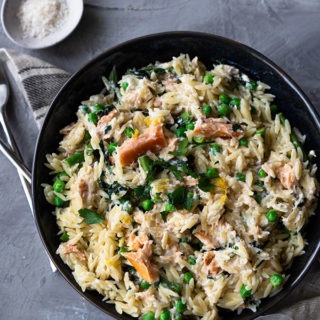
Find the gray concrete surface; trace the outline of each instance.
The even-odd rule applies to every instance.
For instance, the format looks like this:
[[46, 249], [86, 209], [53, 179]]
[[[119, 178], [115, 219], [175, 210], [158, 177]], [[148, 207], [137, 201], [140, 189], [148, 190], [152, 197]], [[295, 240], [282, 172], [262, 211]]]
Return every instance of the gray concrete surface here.
[[[104, 0], [91, 0], [85, 7], [84, 15], [78, 28], [63, 42], [51, 48], [35, 51], [24, 50], [11, 43], [1, 27], [0, 32], [0, 46], [18, 50], [39, 57], [67, 70], [73, 72], [93, 57], [107, 48], [128, 39], [151, 33], [173, 30], [190, 30], [214, 33], [240, 41], [258, 50], [270, 58], [296, 80], [316, 106], [320, 106], [320, 0], [201, 0], [195, 1], [187, 0], [163, 1], [141, 0], [130, 1]], [[110, 318], [80, 297], [62, 278], [58, 273], [52, 273], [16, 172], [6, 159], [0, 153], [0, 202], [1, 206], [0, 221], [0, 319], [22, 319], [27, 320], [36, 319], [61, 320], [86, 319], [97, 320]], [[37, 134], [32, 116], [19, 93], [15, 89], [10, 100], [10, 121], [26, 162], [30, 166]], [[305, 289], [302, 284], [280, 306], [287, 306], [300, 299]], [[319, 266], [318, 261], [307, 276], [311, 282]], [[319, 288], [314, 288], [314, 294], [319, 293]], [[313, 319], [319, 319], [317, 314]]]

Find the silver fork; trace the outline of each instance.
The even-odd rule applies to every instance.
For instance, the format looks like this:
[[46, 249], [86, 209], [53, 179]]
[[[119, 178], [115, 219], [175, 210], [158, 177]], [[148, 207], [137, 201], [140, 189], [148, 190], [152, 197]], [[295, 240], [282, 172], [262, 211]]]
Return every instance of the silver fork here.
[[[9, 96], [9, 84], [7, 78], [3, 69], [0, 64], [0, 122], [2, 126], [7, 141], [12, 150], [18, 159], [23, 162], [22, 158], [14, 138], [9, 126], [7, 125], [8, 121], [7, 117], [6, 108]], [[29, 205], [33, 215], [32, 199], [31, 194], [31, 186], [28, 182], [24, 176], [23, 172], [20, 170], [18, 170], [19, 177], [24, 191]]]

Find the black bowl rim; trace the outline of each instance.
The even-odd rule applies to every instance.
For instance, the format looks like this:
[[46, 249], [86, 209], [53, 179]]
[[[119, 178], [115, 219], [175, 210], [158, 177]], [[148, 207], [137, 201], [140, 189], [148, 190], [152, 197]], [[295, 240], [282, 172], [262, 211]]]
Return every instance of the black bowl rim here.
[[[150, 34], [134, 38], [120, 43], [104, 51], [90, 60], [74, 73], [70, 77], [58, 92], [52, 102], [46, 115], [37, 140], [36, 145], [35, 154], [33, 159], [32, 172], [32, 197], [34, 216], [37, 229], [45, 249], [51, 260], [67, 282], [83, 297], [102, 311], [112, 317], [121, 320], [122, 316], [115, 311], [114, 313], [106, 309], [94, 301], [81, 290], [81, 288], [70, 281], [64, 271], [60, 269], [58, 261], [58, 256], [50, 251], [42, 229], [38, 219], [35, 200], [36, 187], [35, 183], [37, 174], [38, 152], [39, 146], [43, 136], [47, 124], [50, 120], [52, 113], [61, 93], [72, 84], [73, 80], [80, 74], [88, 69], [104, 57], [112, 54], [122, 48], [138, 42], [150, 39], [157, 39], [175, 37], [179, 36], [184, 37], [193, 37], [217, 39], [225, 42], [246, 52], [261, 61], [275, 71], [286, 84], [294, 90], [307, 108], [309, 113], [320, 132], [320, 115], [307, 96], [293, 79], [281, 68], [268, 58], [256, 50], [240, 42], [218, 35], [210, 33], [193, 31], [167, 31], [165, 32]], [[286, 297], [297, 285], [305, 276], [310, 267], [320, 251], [320, 238], [318, 243], [303, 269], [295, 280], [281, 292], [274, 296], [273, 300], [259, 312], [259, 308], [252, 316], [253, 318], [265, 313], [273, 307], [277, 303]]]

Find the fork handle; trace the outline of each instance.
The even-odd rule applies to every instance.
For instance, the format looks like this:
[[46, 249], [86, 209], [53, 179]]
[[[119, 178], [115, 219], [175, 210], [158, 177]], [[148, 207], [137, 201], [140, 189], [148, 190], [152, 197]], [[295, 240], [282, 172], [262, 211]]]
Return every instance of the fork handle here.
[[8, 148], [4, 141], [0, 138], [0, 149], [10, 162], [15, 166], [28, 182], [30, 185], [31, 183], [31, 174], [30, 172], [13, 152], [12, 150]]

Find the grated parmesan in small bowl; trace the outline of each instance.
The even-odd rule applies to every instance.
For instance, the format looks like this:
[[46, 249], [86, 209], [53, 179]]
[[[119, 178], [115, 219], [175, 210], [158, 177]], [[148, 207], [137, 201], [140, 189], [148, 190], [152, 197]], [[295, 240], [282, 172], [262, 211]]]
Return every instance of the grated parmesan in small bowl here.
[[21, 46], [32, 49], [38, 49], [51, 46], [63, 40], [73, 31], [80, 21], [83, 11], [83, 0], [4, 0], [2, 7], [2, 21], [4, 29], [7, 35], [12, 41]]

